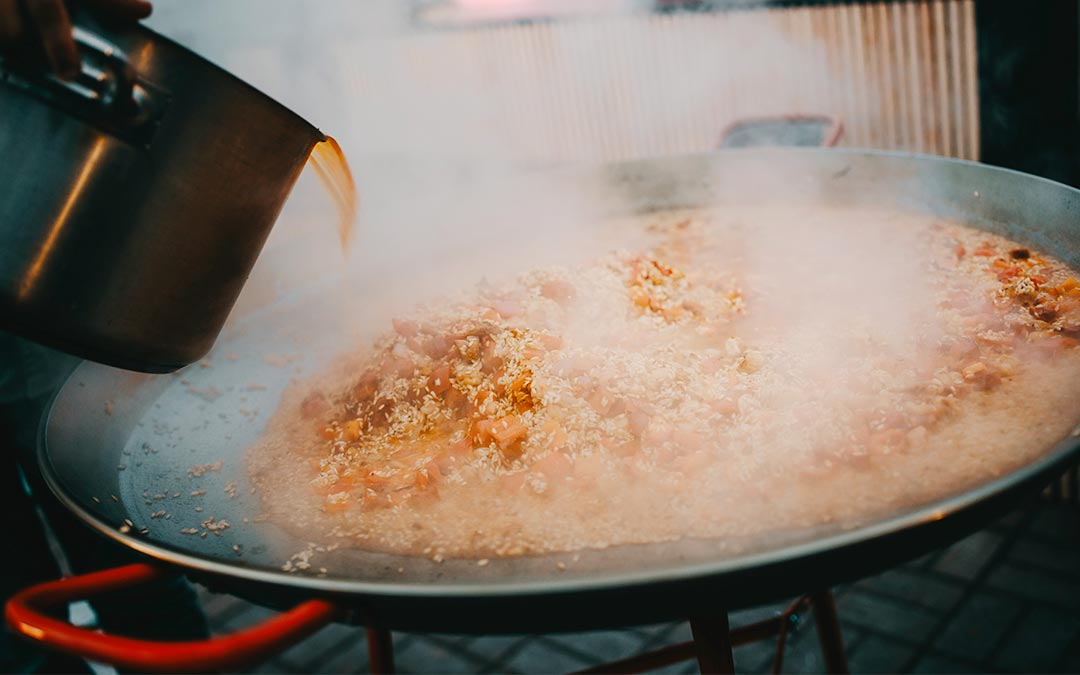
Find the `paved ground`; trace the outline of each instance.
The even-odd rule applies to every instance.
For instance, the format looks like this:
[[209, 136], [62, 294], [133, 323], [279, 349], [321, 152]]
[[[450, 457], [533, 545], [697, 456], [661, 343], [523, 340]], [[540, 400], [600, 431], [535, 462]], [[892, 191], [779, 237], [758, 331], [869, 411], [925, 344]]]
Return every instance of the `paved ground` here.
[[[852, 672], [966, 673], [971, 672], [1080, 672], [1080, 510], [1046, 501], [1017, 510], [988, 528], [945, 549], [879, 575], [835, 590]], [[396, 661], [400, 673], [540, 673], [572, 671], [689, 638], [689, 627], [683, 622], [626, 630], [551, 636], [486, 637], [474, 638], [445, 635], [395, 634]], [[331, 625], [253, 672], [367, 672], [364, 637], [358, 628]], [[823, 668], [811, 617], [805, 615], [787, 646], [785, 672], [819, 673]], [[206, 593], [206, 605], [216, 631], [232, 630], [269, 615], [268, 611], [230, 597]], [[774, 645], [772, 641], [739, 647], [735, 652], [737, 671], [751, 673], [769, 672]], [[740, 611], [731, 617], [733, 627], [774, 614], [782, 606]], [[697, 672], [695, 664], [685, 662], [666, 671], [684, 673]]]

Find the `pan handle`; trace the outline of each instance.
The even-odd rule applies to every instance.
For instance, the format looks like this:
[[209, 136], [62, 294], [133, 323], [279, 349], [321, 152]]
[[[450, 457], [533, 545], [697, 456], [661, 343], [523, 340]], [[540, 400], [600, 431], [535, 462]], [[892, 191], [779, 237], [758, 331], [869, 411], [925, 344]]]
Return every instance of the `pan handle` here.
[[[732, 147], [746, 147], [739, 145], [738, 132], [754, 126], [781, 125], [789, 125], [803, 123], [814, 123], [822, 126], [821, 137], [818, 147], [835, 147], [844, 134], [843, 119], [837, 115], [827, 114], [787, 114], [774, 116], [740, 118], [727, 125], [721, 133], [717, 148], [721, 149]], [[782, 141], [777, 142], [775, 130], [768, 130], [761, 134], [761, 139], [765, 141], [765, 145], [776, 145], [782, 146], [790, 144]]]
[[308, 636], [341, 616], [343, 611], [331, 602], [317, 599], [307, 601], [258, 625], [229, 634], [200, 641], [162, 642], [107, 635], [92, 630], [80, 628], [46, 615], [44, 610], [167, 577], [172, 573], [160, 567], [144, 563], [125, 566], [44, 583], [22, 590], [10, 599], [6, 606], [6, 623], [11, 630], [52, 649], [142, 672], [229, 672], [263, 660]]

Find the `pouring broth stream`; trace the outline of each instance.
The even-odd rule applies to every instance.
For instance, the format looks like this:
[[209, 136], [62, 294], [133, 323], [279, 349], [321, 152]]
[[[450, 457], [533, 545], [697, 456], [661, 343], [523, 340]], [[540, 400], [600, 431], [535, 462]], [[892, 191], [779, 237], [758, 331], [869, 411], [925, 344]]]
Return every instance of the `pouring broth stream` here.
[[357, 213], [358, 200], [354, 180], [348, 163], [340, 146], [334, 138], [328, 136], [326, 140], [315, 145], [309, 158], [309, 162], [335, 203], [339, 213], [337, 229], [343, 251], [347, 251], [352, 237], [352, 232]]

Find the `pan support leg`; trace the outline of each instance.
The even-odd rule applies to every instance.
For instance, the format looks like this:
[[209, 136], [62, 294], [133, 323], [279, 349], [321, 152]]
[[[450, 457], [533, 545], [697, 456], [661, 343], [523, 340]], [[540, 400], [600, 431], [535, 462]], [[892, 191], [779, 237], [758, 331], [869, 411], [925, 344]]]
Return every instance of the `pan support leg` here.
[[811, 604], [817, 632], [823, 656], [826, 672], [832, 674], [845, 674], [849, 672], [848, 665], [844, 649], [843, 639], [837, 613], [834, 597], [829, 589], [810, 594]]
[[723, 675], [735, 673], [728, 617], [726, 612], [722, 612], [713, 617], [691, 619], [689, 623], [693, 637], [700, 671], [704, 675]]
[[366, 629], [370, 672], [374, 675], [389, 675], [395, 672], [394, 665], [392, 635], [390, 631], [369, 625]]

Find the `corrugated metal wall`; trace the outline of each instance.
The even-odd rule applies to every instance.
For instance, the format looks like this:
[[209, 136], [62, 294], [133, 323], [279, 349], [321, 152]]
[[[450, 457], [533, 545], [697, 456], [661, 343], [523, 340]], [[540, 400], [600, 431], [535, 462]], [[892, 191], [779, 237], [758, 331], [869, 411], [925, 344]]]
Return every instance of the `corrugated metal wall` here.
[[350, 139], [360, 152], [391, 154], [402, 151], [535, 162], [624, 159], [711, 149], [725, 125], [739, 117], [792, 113], [827, 113], [842, 116], [847, 128], [842, 145], [905, 150], [978, 159], [979, 143], [974, 0], [927, 0], [726, 12], [616, 15], [528, 24], [507, 24], [458, 29], [429, 29], [337, 48], [354, 127], [371, 131], [371, 137]]
[[[517, 167], [565, 161], [612, 160], [711, 150], [730, 121], [741, 117], [798, 112], [839, 114], [847, 121], [843, 145], [916, 151], [978, 159], [979, 141], [973, 0], [931, 0], [719, 13], [626, 14], [546, 22], [451, 28], [412, 26], [404, 19], [391, 29], [357, 36], [357, 16], [324, 33], [298, 29], [284, 38], [222, 41], [218, 55], [224, 64], [304, 112], [343, 142], [360, 190], [361, 222], [357, 248], [347, 263], [341, 257], [332, 225], [336, 217], [321, 187], [306, 173], [290, 200], [244, 293], [245, 307], [259, 307], [277, 294], [336, 267], [365, 268], [385, 264], [386, 252], [410, 237], [422, 239], [431, 222], [396, 216], [436, 188], [447, 189], [463, 167], [511, 171]], [[301, 16], [280, 19], [301, 26]]]

